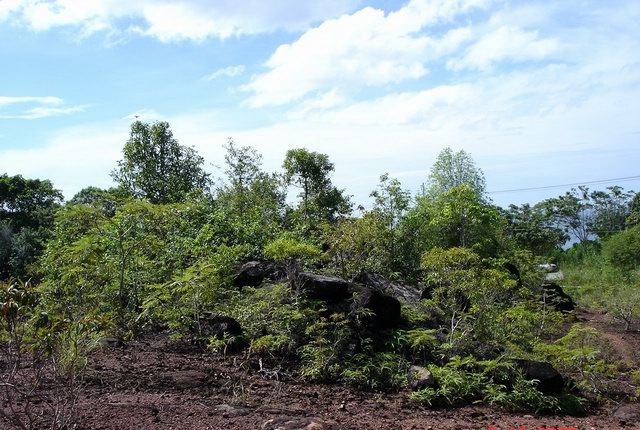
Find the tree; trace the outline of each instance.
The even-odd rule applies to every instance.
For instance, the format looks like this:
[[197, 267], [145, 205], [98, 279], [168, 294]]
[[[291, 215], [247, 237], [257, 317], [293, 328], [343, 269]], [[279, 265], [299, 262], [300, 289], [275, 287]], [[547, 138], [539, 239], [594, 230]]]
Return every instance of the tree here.
[[310, 221], [335, 221], [338, 215], [347, 213], [351, 210], [348, 198], [343, 195], [343, 191], [333, 187], [330, 176], [334, 169], [334, 165], [329, 160], [328, 155], [309, 151], [305, 149], [293, 149], [287, 151], [283, 165], [285, 172], [284, 176], [286, 184], [298, 186], [302, 190], [300, 196], [302, 200], [300, 204], [304, 224], [309, 224]]
[[411, 197], [410, 192], [403, 189], [399, 180], [394, 178], [390, 178], [388, 173], [381, 175], [377, 189], [371, 192], [370, 196], [374, 198], [374, 206], [369, 215], [373, 219], [371, 225], [377, 225], [379, 230], [377, 239], [370, 244], [376, 243], [380, 249], [376, 249], [376, 254], [387, 257], [378, 263], [385, 269], [381, 273], [391, 275], [403, 271], [403, 267], [406, 262], [400, 237], [399, 224], [409, 208]]
[[631, 205], [630, 204], [635, 193], [632, 191], [625, 191], [622, 187], [616, 186], [612, 186], [605, 189], [608, 191], [594, 191], [589, 194], [589, 198], [592, 202], [594, 210], [594, 214], [590, 223], [590, 228], [599, 238], [604, 239], [625, 229], [627, 218], [630, 214]]
[[173, 135], [167, 122], [158, 122], [150, 124], [137, 121], [132, 124], [130, 137], [123, 149], [124, 158], [118, 162], [118, 168], [112, 171], [111, 175], [116, 182], [135, 197], [147, 199], [153, 204], [162, 203], [173, 203], [185, 201], [189, 194], [206, 190], [210, 183], [209, 175], [203, 170], [204, 159], [192, 148], [180, 145]]
[[390, 178], [388, 172], [380, 176], [380, 181], [377, 189], [370, 193], [370, 197], [374, 197], [374, 206], [373, 211], [385, 220], [389, 229], [395, 228], [408, 209], [411, 199], [410, 192], [403, 189], [399, 180], [395, 178]]
[[626, 226], [631, 227], [640, 224], [640, 191], [633, 196], [633, 197], [629, 203], [629, 214], [626, 220]]
[[579, 186], [559, 197], [547, 199], [535, 206], [543, 210], [550, 226], [562, 229], [566, 233], [575, 238], [581, 243], [598, 238], [602, 239], [625, 228], [626, 220], [629, 213], [629, 202], [633, 192], [624, 192], [622, 188], [616, 186], [607, 188], [608, 192], [602, 191], [591, 191], [585, 186]]
[[226, 166], [226, 181], [217, 189], [216, 198], [213, 204], [213, 211], [216, 218], [216, 236], [226, 244], [247, 245], [251, 247], [255, 258], [260, 258], [264, 244], [278, 236], [283, 223], [285, 208], [285, 193], [280, 176], [262, 171], [261, 166], [261, 155], [254, 149], [248, 146], [236, 147], [230, 138], [228, 144], [224, 147], [228, 150], [225, 156]]
[[592, 233], [589, 227], [589, 222], [592, 211], [592, 204], [588, 200], [588, 188], [584, 187], [580, 187], [577, 189], [573, 188], [572, 190], [559, 197], [548, 199], [536, 205], [545, 211], [545, 215], [549, 221], [549, 225], [562, 229], [566, 233], [575, 238], [580, 242], [584, 242], [592, 238]]
[[507, 236], [511, 238], [519, 248], [529, 250], [539, 256], [545, 256], [558, 249], [568, 240], [567, 234], [561, 229], [548, 224], [543, 210], [538, 206], [531, 207], [528, 203], [520, 206], [511, 205], [500, 214], [507, 220], [506, 231]]
[[428, 180], [427, 186], [424, 190], [424, 194], [430, 198], [434, 198], [451, 190], [452, 188], [464, 185], [470, 190], [483, 198], [486, 190], [485, 178], [482, 170], [476, 167], [475, 163], [469, 154], [463, 150], [454, 153], [451, 148], [444, 148], [440, 153], [431, 169]]
[[0, 279], [6, 279], [12, 276], [19, 278], [23, 278], [34, 274], [29, 271], [28, 266], [35, 261], [42, 252], [45, 242], [49, 238], [54, 221], [54, 214], [61, 204], [63, 199], [61, 192], [55, 189], [49, 180], [25, 179], [21, 175], [11, 176], [4, 174], [0, 176]]
[[604, 242], [602, 252], [608, 262], [625, 273], [631, 272], [640, 266], [640, 226], [634, 226], [620, 233], [613, 235]]
[[500, 234], [502, 219], [495, 208], [484, 201], [478, 192], [465, 184], [453, 187], [433, 200], [429, 205], [431, 210], [430, 225], [432, 231], [434, 244], [443, 248], [460, 247], [472, 248], [478, 253], [484, 256], [495, 254], [498, 244], [498, 238]]

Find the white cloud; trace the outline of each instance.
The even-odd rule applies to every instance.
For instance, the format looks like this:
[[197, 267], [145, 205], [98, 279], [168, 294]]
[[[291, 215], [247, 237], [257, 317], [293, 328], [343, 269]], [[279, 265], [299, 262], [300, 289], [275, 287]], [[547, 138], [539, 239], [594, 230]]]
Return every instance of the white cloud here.
[[31, 103], [37, 103], [47, 105], [60, 105], [65, 102], [60, 98], [51, 96], [38, 97], [30, 96], [0, 96], [0, 106], [4, 106], [16, 104]]
[[[0, 5], [0, 21], [11, 18], [37, 31], [41, 31], [64, 26], [78, 27], [81, 38], [102, 31], [108, 31], [111, 35], [115, 32], [132, 31], [166, 42], [181, 40], [191, 40], [200, 41], [210, 37], [225, 38], [247, 34], [257, 34], [279, 30], [294, 31], [304, 30], [313, 24], [352, 10], [359, 0], [335, 0], [309, 1], [275, 0], [267, 2], [260, 0], [183, 0], [179, 2], [167, 0], [93, 0], [89, 1], [67, 0], [1, 0]], [[142, 24], [131, 26], [131, 20], [139, 20]]]
[[343, 91], [353, 91], [358, 88], [378, 86], [423, 78], [428, 72], [428, 63], [441, 56], [456, 50], [471, 34], [467, 28], [454, 28], [441, 37], [431, 37], [420, 31], [425, 27], [449, 20], [462, 13], [488, 3], [481, 1], [436, 1], [414, 0], [397, 11], [385, 15], [384, 11], [368, 7], [349, 15], [326, 21], [319, 26], [308, 31], [293, 43], [281, 45], [265, 64], [269, 71], [253, 77], [250, 83], [241, 88], [246, 91], [254, 93], [246, 102], [253, 107], [286, 104], [320, 92], [336, 89]]
[[24, 96], [0, 96], [0, 119], [38, 119], [53, 116], [64, 115], [84, 111], [89, 105], [65, 106], [64, 100], [58, 97], [46, 96], [42, 97]]
[[488, 70], [496, 63], [507, 60], [519, 61], [536, 60], [543, 60], [558, 50], [558, 42], [551, 38], [540, 39], [536, 31], [525, 31], [516, 27], [502, 26], [484, 35], [469, 48], [462, 58], [448, 61], [448, 66], [454, 70], [471, 69]]
[[203, 79], [210, 81], [214, 80], [220, 77], [235, 77], [245, 72], [245, 66], [241, 65], [236, 65], [234, 66], [229, 66], [225, 68], [219, 69], [210, 74]]

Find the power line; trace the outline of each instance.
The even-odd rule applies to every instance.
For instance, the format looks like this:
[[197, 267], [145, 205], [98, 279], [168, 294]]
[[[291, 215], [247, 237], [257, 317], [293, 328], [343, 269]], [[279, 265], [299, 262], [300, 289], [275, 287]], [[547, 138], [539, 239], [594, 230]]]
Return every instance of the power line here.
[[491, 194], [510, 193], [515, 192], [530, 191], [550, 189], [586, 185], [601, 184], [615, 182], [620, 182], [636, 180], [640, 179], [640, 175], [636, 176], [617, 178], [600, 180], [566, 184], [553, 185], [537, 187], [514, 189], [501, 190], [495, 191], [490, 191], [487, 193]]

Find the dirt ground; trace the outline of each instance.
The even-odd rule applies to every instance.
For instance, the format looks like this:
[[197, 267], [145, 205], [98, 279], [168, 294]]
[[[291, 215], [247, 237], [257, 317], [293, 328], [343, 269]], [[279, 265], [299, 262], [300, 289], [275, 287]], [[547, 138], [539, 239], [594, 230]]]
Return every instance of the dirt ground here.
[[[310, 385], [295, 380], [277, 369], [259, 368], [259, 363], [243, 361], [240, 357], [224, 359], [180, 343], [170, 341], [166, 336], [158, 334], [141, 340], [119, 345], [104, 346], [92, 354], [76, 408], [76, 429], [199, 429], [279, 429], [294, 430], [352, 429], [453, 430], [495, 428], [499, 430], [553, 428], [598, 429], [640, 429], [640, 404], [613, 404], [589, 411], [588, 417], [536, 416], [512, 414], [487, 406], [471, 406], [450, 410], [429, 410], [409, 401], [406, 393], [390, 394], [360, 393], [341, 386]], [[603, 315], [582, 311], [578, 316], [603, 331], [615, 354], [632, 365], [640, 364], [640, 332], [627, 333]], [[7, 422], [0, 419], [0, 429], [11, 428]]]

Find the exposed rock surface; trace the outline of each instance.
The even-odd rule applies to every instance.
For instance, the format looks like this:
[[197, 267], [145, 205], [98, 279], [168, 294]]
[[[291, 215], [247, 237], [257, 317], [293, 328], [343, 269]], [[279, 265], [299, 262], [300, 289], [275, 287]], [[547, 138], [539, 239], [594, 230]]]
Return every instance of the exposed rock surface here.
[[349, 289], [350, 283], [338, 277], [331, 276], [319, 275], [306, 272], [303, 272], [298, 275], [298, 281], [302, 290], [306, 292], [309, 298], [315, 300], [320, 300], [332, 303], [343, 301], [350, 297]]
[[353, 281], [372, 288], [397, 299], [403, 303], [417, 303], [421, 299], [423, 287], [412, 285], [401, 282], [389, 280], [378, 274], [371, 272], [363, 271], [354, 278]]
[[569, 295], [565, 293], [561, 286], [555, 283], [547, 283], [543, 285], [544, 299], [546, 303], [551, 305], [557, 310], [564, 312], [572, 312], [575, 308], [575, 303]]
[[237, 336], [242, 334], [242, 329], [238, 321], [231, 317], [212, 313], [204, 315], [200, 320], [198, 334], [202, 336], [214, 336], [219, 339], [231, 336]]
[[539, 391], [548, 394], [557, 394], [561, 393], [564, 386], [564, 379], [562, 376], [550, 363], [537, 361], [520, 359], [515, 361], [515, 363], [523, 372], [526, 379], [532, 380], [534, 379], [540, 381], [537, 387]]
[[365, 308], [369, 309], [374, 312], [373, 325], [380, 329], [395, 328], [399, 325], [401, 318], [401, 304], [399, 300], [391, 296], [386, 294], [379, 290], [368, 287], [364, 287], [357, 294], [358, 298], [351, 304], [351, 311], [356, 313], [358, 309]]
[[234, 285], [238, 287], [250, 286], [255, 287], [260, 286], [265, 280], [280, 281], [284, 279], [285, 277], [284, 271], [281, 266], [274, 262], [264, 261], [249, 261], [241, 266], [234, 279]]

